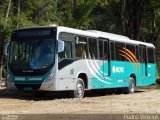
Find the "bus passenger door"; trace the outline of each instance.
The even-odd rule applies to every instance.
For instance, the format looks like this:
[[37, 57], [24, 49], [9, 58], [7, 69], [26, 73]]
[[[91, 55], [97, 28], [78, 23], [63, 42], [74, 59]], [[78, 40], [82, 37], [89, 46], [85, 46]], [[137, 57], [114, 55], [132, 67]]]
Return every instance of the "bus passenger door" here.
[[110, 76], [110, 60], [109, 47], [109, 40], [105, 40], [104, 43], [104, 59], [103, 57], [104, 63], [104, 71], [103, 69], [104, 73], [104, 78]]
[[100, 71], [101, 75], [101, 79], [104, 79], [102, 80], [107, 81], [110, 76], [110, 61], [109, 46], [109, 39], [101, 38], [99, 40], [99, 57], [101, 61], [100, 69], [101, 67]]
[[148, 75], [147, 64], [147, 57], [146, 50], [146, 46], [142, 45], [140, 45], [139, 48], [140, 64], [140, 75], [142, 80]]
[[104, 47], [102, 46], [104, 46], [103, 41], [101, 38], [99, 41], [99, 65], [98, 63], [99, 67], [99, 71], [100, 77], [102, 80], [104, 75], [102, 74], [104, 74], [103, 71], [104, 67], [103, 66], [104, 63], [103, 58], [104, 55], [103, 54], [104, 49], [103, 51]]
[[109, 41], [110, 40], [106, 39], [101, 38], [100, 40], [102, 45], [102, 49], [101, 47], [102, 53], [102, 59], [103, 63], [102, 68], [103, 66], [103, 77], [104, 79], [109, 76], [110, 76], [110, 62], [109, 49]]

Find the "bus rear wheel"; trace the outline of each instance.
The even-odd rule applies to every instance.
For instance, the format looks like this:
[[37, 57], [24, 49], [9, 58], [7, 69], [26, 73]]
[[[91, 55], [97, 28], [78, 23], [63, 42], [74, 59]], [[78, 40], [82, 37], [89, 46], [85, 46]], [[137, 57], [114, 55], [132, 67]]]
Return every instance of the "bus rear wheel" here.
[[135, 81], [133, 77], [130, 77], [129, 85], [126, 89], [125, 93], [130, 94], [136, 93], [135, 92]]
[[84, 96], [85, 89], [84, 82], [81, 78], [78, 78], [76, 85], [76, 87], [74, 91], [71, 91], [71, 97], [74, 98], [83, 98]]

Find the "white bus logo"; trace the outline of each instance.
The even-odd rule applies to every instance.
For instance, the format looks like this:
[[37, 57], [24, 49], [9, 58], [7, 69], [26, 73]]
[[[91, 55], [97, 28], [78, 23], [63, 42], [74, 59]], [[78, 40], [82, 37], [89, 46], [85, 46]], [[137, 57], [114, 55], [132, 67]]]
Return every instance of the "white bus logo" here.
[[113, 66], [112, 68], [112, 72], [115, 73], [124, 73], [124, 67], [119, 67]]

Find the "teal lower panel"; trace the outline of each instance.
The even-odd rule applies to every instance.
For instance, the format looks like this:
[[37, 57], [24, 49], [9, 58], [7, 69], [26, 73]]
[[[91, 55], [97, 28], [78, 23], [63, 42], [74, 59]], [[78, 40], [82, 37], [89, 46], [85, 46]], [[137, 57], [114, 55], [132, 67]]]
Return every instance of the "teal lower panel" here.
[[145, 77], [147, 78], [141, 78], [141, 81], [139, 85], [137, 86], [147, 86], [155, 83], [156, 82], [155, 78]]
[[[135, 76], [136, 84], [136, 86], [147, 86], [152, 84], [155, 83], [155, 76], [156, 70], [155, 72], [156, 65], [154, 64], [147, 64], [147, 76], [144, 75], [145, 71], [144, 67], [145, 65], [141, 63], [133, 63], [127, 62], [111, 61], [110, 64], [110, 76], [106, 79], [104, 79], [104, 78], [108, 72], [108, 66], [107, 68], [108, 62], [106, 62], [102, 65], [98, 71], [94, 76], [94, 77], [92, 76], [90, 84], [92, 90], [93, 89], [110, 88], [128, 87], [129, 85], [130, 76], [133, 75]], [[103, 72], [104, 70], [104, 74]]]
[[113, 85], [110, 81], [108, 82], [103, 79], [97, 79], [93, 78], [92, 80], [91, 78], [91, 89], [95, 89], [104, 88], [112, 88], [113, 86]]
[[[122, 79], [118, 78], [117, 80], [117, 78], [113, 78], [109, 80], [102, 80], [104, 79], [99, 80], [94, 78], [95, 79], [91, 79], [91, 89], [96, 89], [109, 88], [113, 88], [128, 87], [129, 85], [129, 79]], [[140, 80], [135, 81], [140, 83], [137, 84], [137, 86], [147, 86], [155, 83], [156, 82], [155, 78], [151, 78], [147, 77]]]
[[97, 79], [93, 78], [95, 79], [91, 79], [91, 89], [95, 89], [108, 88], [112, 88], [127, 87], [128, 85], [128, 80], [126, 79], [127, 80], [123, 79], [118, 78], [120, 79], [115, 78], [103, 79]]

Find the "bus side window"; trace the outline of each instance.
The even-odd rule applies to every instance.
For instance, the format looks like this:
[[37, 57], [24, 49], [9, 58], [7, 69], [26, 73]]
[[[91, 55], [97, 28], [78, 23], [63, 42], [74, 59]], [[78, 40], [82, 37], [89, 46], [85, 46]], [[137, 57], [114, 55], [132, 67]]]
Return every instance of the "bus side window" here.
[[121, 61], [125, 61], [126, 60], [124, 56], [122, 56], [122, 52], [120, 51], [124, 51], [125, 45], [124, 43], [116, 42], [115, 45], [115, 50], [116, 60]]
[[85, 37], [76, 37], [76, 43], [75, 48], [76, 52], [75, 50], [76, 53], [76, 57], [81, 58], [87, 58], [88, 57], [88, 53], [87, 50], [88, 52], [87, 47], [87, 38]]
[[65, 45], [64, 50], [63, 52], [59, 53], [59, 58], [60, 60], [64, 58], [72, 58], [72, 43], [69, 41], [65, 41]]
[[72, 58], [72, 46], [71, 42], [67, 41], [65, 43], [65, 51], [64, 49], [65, 54], [65, 58]]
[[108, 47], [108, 41], [104, 41], [104, 55], [103, 59], [105, 60], [108, 59], [108, 49], [109, 45]]
[[142, 62], [143, 60], [143, 54], [142, 49], [143, 48], [139, 47], [139, 54], [140, 58], [139, 56], [139, 61]]
[[135, 45], [130, 44], [126, 44], [126, 49], [125, 53], [126, 51], [125, 55], [126, 53], [125, 57], [126, 55], [126, 60], [130, 62], [138, 62], [138, 60], [136, 56], [136, 49]]
[[110, 42], [110, 47], [111, 45], [110, 49], [111, 53], [111, 60], [115, 60], [115, 49], [114, 42]]
[[139, 63], [139, 47], [137, 45], [135, 51], [136, 49], [136, 57]]
[[139, 49], [140, 53], [139, 51], [140, 55], [140, 62], [143, 63], [144, 63], [146, 58], [145, 51], [145, 47], [141, 47], [140, 45]]
[[101, 59], [102, 61], [103, 57], [103, 41], [99, 41], [99, 59]]
[[73, 46], [72, 48], [73, 44], [72, 44], [74, 40], [74, 35], [69, 33], [67, 33], [63, 32], [59, 34], [59, 39], [64, 41], [65, 42], [64, 51], [58, 54], [59, 58], [59, 62], [60, 60], [65, 58], [66, 59], [74, 57], [73, 56], [72, 52], [73, 50], [72, 51]]
[[97, 44], [97, 40], [94, 38], [90, 38], [88, 39], [89, 47], [89, 58], [92, 59], [97, 59], [98, 57]]
[[155, 56], [154, 49], [152, 48], [147, 48], [147, 53], [148, 63], [155, 63]]

